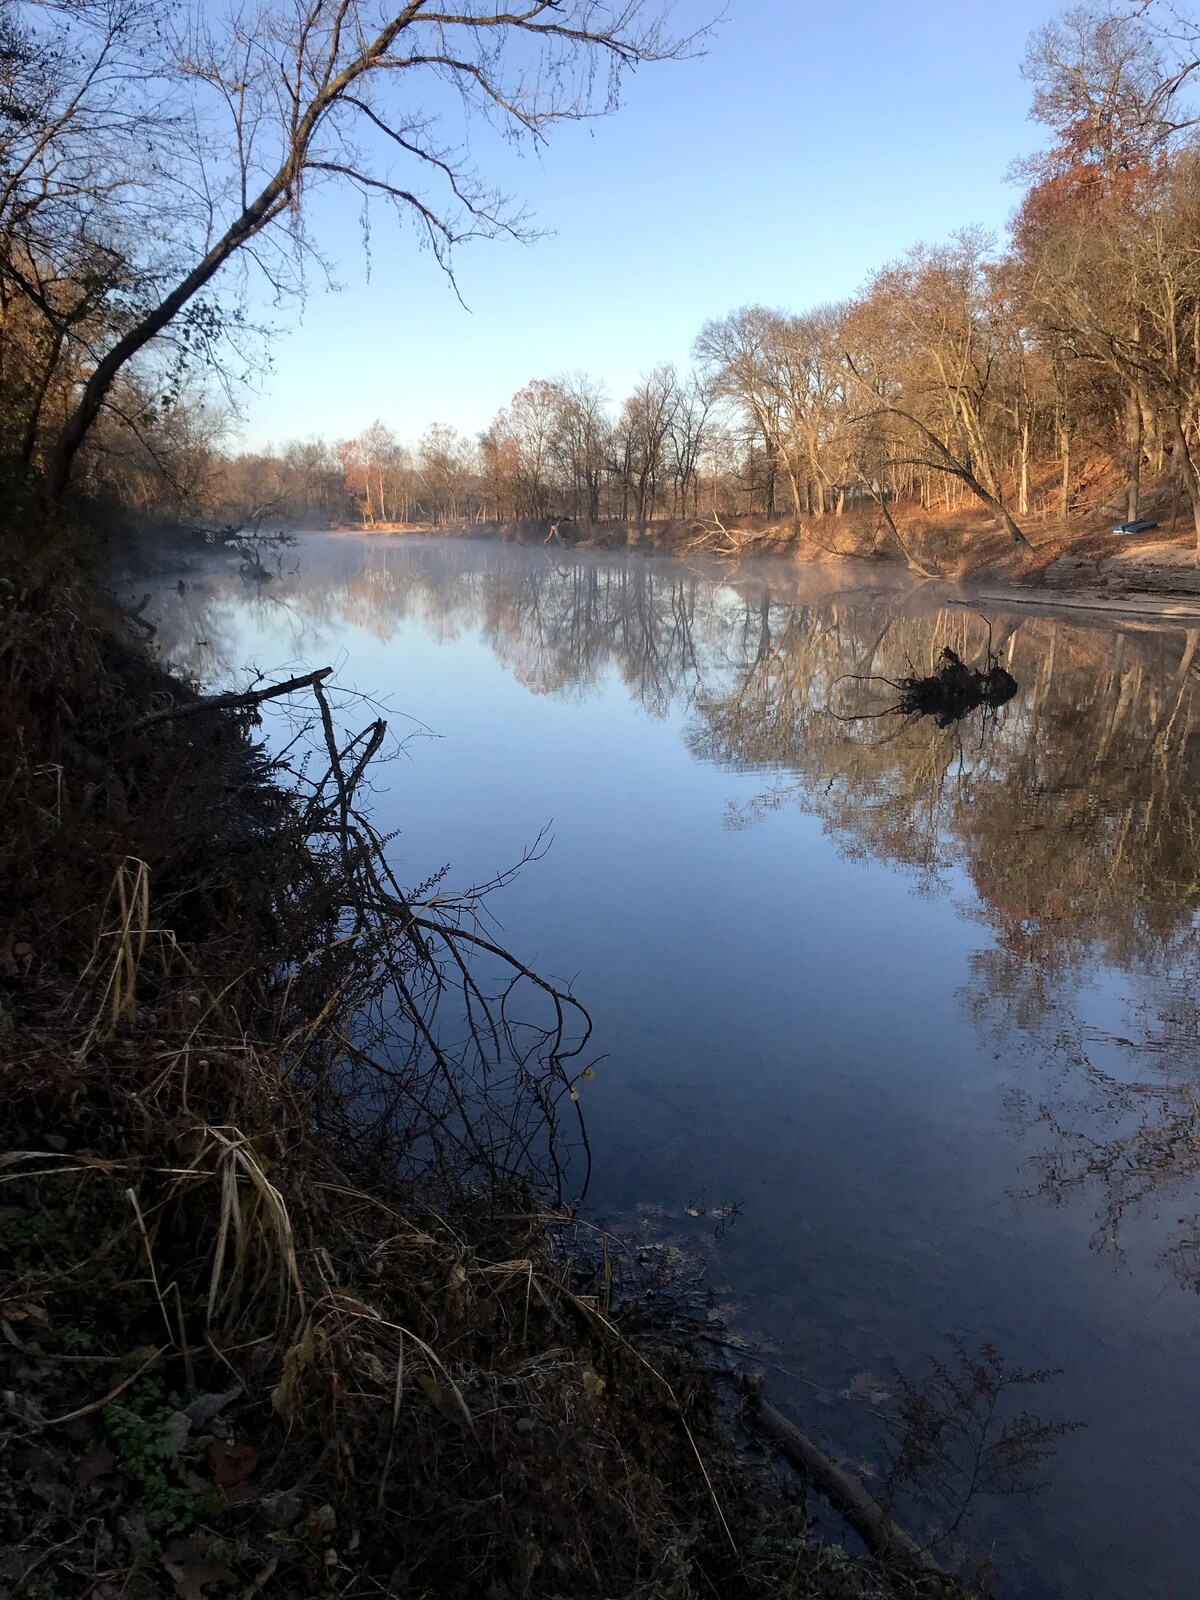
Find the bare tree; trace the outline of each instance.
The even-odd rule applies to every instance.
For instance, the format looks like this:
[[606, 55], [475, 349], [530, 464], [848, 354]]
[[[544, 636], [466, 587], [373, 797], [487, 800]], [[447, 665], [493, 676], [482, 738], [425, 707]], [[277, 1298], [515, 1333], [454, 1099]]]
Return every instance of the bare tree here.
[[827, 445], [839, 434], [844, 403], [845, 370], [839, 333], [843, 312], [841, 307], [823, 307], [798, 315], [751, 306], [705, 325], [694, 347], [715, 392], [731, 404], [751, 429], [760, 435], [771, 458], [788, 482], [795, 516], [805, 513], [819, 519], [825, 514], [827, 490], [836, 482], [826, 458]]
[[582, 373], [560, 377], [555, 386], [559, 401], [552, 447], [561, 476], [569, 489], [572, 513], [594, 523], [600, 518], [601, 492], [609, 456], [611, 425], [607, 412], [608, 398], [603, 386]]
[[[465, 148], [467, 126], [480, 119], [504, 132], [540, 141], [555, 122], [612, 109], [623, 69], [641, 62], [678, 57], [693, 43], [668, 34], [652, 0], [528, 0], [512, 11], [471, 0], [440, 7], [427, 0], [272, 0], [260, 10], [218, 16], [195, 0], [174, 19], [135, 12], [122, 39], [136, 42], [146, 118], [174, 130], [171, 157], [140, 162], [147, 177], [139, 193], [154, 195], [163, 212], [152, 250], [124, 241], [138, 262], [138, 292], [128, 298], [123, 319], [94, 339], [94, 364], [49, 453], [44, 496], [52, 504], [63, 494], [77, 453], [122, 371], [201, 298], [233, 257], [252, 262], [285, 289], [315, 249], [304, 227], [305, 202], [318, 184], [337, 181], [409, 218], [448, 271], [452, 246], [467, 237], [526, 233], [521, 212], [474, 170]], [[81, 136], [77, 105], [104, 75], [94, 57], [78, 65], [84, 87], [67, 82], [52, 96], [35, 165], [52, 188], [59, 182], [59, 151]], [[69, 181], [94, 205], [106, 186], [101, 163]], [[429, 96], [455, 107], [458, 120], [413, 109]], [[117, 150], [132, 167], [132, 149]]]
[[[1143, 15], [1077, 6], [1032, 35], [1023, 71], [1034, 88], [1032, 115], [1052, 130], [1052, 147], [1022, 164], [1034, 180], [1018, 216], [1015, 239], [1031, 280], [1029, 301], [1058, 353], [1073, 346], [1063, 327], [1063, 257], [1071, 257], [1087, 285], [1096, 318], [1098, 296], [1105, 300], [1104, 323], [1124, 349], [1135, 350], [1142, 340], [1144, 309], [1122, 259], [1130, 217], [1168, 165], [1180, 130], [1190, 122], [1184, 111], [1184, 94], [1197, 62], [1183, 57], [1170, 67]], [[1108, 364], [1122, 388], [1121, 425], [1124, 438], [1127, 519], [1138, 517], [1145, 442], [1158, 429], [1140, 360]], [[1069, 432], [1063, 428], [1064, 485], [1069, 478]]]
[[[1039, 314], [1049, 329], [1069, 342], [1076, 355], [1113, 373], [1137, 407], [1138, 423], [1130, 449], [1142, 454], [1142, 407], [1161, 426], [1173, 466], [1190, 498], [1200, 554], [1200, 350], [1196, 336], [1200, 289], [1200, 265], [1195, 244], [1200, 226], [1200, 151], [1181, 153], [1146, 179], [1108, 226], [1063, 225], [1047, 237], [1040, 257]], [[1135, 491], [1139, 479], [1138, 462], [1129, 461], [1129, 480]]]
[[678, 378], [674, 366], [660, 365], [651, 372], [625, 401], [614, 432], [614, 468], [619, 471], [633, 496], [637, 525], [642, 528], [653, 512], [663, 472], [665, 447], [680, 398]]
[[979, 235], [967, 231], [950, 246], [935, 250], [916, 248], [898, 265], [880, 273], [846, 319], [846, 362], [861, 397], [855, 416], [864, 424], [892, 423], [896, 435], [891, 465], [904, 465], [957, 478], [987, 509], [1016, 545], [1029, 549], [1028, 541], [1006, 505], [999, 466], [1004, 453], [999, 430], [1009, 425], [1004, 400], [1006, 330], [993, 305], [985, 243]]
[[693, 502], [693, 515], [697, 510], [700, 460], [708, 441], [709, 420], [714, 401], [712, 388], [694, 375], [679, 386], [677, 402], [668, 427], [668, 466], [674, 481], [675, 514], [686, 516], [689, 494]]
[[418, 469], [426, 501], [426, 510], [437, 521], [445, 523], [457, 520], [461, 514], [463, 499], [475, 469], [472, 446], [451, 425], [433, 424], [424, 433], [417, 447]]
[[730, 403], [761, 438], [772, 465], [782, 465], [791, 487], [794, 508], [799, 514], [801, 503], [798, 481], [784, 443], [782, 421], [782, 401], [778, 376], [777, 328], [783, 314], [752, 305], [705, 324], [695, 342], [694, 353], [717, 396]]

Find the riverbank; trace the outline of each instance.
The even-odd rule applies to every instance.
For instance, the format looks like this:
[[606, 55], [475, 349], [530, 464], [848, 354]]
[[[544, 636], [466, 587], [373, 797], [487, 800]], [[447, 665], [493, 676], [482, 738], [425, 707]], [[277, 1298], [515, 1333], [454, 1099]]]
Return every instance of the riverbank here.
[[842, 516], [802, 521], [756, 517], [679, 519], [650, 523], [640, 530], [626, 522], [560, 523], [552, 537], [548, 521], [458, 523], [437, 527], [407, 523], [337, 528], [334, 532], [367, 536], [408, 534], [498, 541], [560, 549], [630, 549], [679, 557], [700, 556], [733, 561], [759, 556], [820, 563], [845, 562], [869, 571], [894, 570], [960, 587], [984, 600], [1043, 603], [1145, 616], [1200, 618], [1200, 573], [1194, 532], [1180, 523], [1131, 536], [1113, 532], [1112, 518], [1095, 516], [1079, 523], [1037, 518], [1025, 526], [1031, 550], [1019, 552], [985, 515], [970, 510], [952, 515], [896, 515], [894, 528], [876, 512], [858, 508]]
[[[57, 577], [4, 590], [0, 722], [11, 757], [2, 780], [4, 893], [0, 931], [4, 1456], [0, 1592], [23, 1597], [339, 1593], [425, 1596], [806, 1595], [953, 1592], [822, 1545], [767, 1454], [751, 1461], [724, 1424], [704, 1365], [614, 1292], [610, 1246], [589, 1247], [503, 1149], [483, 1107], [454, 1109], [458, 1067], [430, 1038], [397, 1052], [396, 1009], [420, 990], [419, 1017], [477, 925], [434, 885], [406, 894], [391, 878], [354, 795], [382, 733], [341, 742], [323, 677], [304, 678], [323, 773], [290, 784], [252, 742], [258, 691], [218, 706], [163, 671], [91, 579]], [[573, 1072], [557, 1035], [525, 1068], [544, 1075], [527, 1113], [543, 1131], [572, 1108]]]

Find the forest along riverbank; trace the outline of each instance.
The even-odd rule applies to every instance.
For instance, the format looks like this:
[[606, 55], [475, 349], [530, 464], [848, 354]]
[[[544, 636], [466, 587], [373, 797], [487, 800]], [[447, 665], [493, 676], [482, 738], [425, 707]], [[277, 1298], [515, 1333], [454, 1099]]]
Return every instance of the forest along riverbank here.
[[[718, 1418], [709, 1376], [685, 1346], [611, 1298], [611, 1262], [550, 1208], [574, 1060], [564, 1033], [544, 1027], [519, 1064], [532, 1095], [500, 1121], [477, 1085], [495, 1037], [483, 1026], [452, 1056], [429, 1024], [434, 991], [471, 968], [468, 907], [401, 890], [356, 799], [379, 726], [342, 745], [334, 738], [326, 675], [297, 674], [327, 768], [304, 786], [284, 786], [251, 737], [261, 693], [208, 701], [159, 666], [87, 573], [4, 593], [0, 722], [13, 757], [2, 778], [4, 910], [0, 928], [4, 1458], [10, 1465], [0, 1528], [0, 1590], [18, 1597], [83, 1586], [92, 1595], [201, 1596], [227, 1588], [309, 1596], [327, 1587], [404, 1595], [843, 1595], [960, 1593], [901, 1540], [880, 1566], [816, 1541], [803, 1506], [780, 1494], [769, 1456], [750, 1462]], [[554, 1002], [579, 1037], [588, 1025], [571, 1000], [492, 945], [486, 957]], [[842, 1506], [870, 1535], [870, 1501]]]

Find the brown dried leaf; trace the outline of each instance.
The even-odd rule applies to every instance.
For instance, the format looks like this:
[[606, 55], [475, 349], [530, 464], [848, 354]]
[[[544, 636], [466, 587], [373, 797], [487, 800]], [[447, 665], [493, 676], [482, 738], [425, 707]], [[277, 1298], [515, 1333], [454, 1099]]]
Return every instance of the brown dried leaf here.
[[215, 1440], [206, 1450], [206, 1458], [219, 1484], [225, 1489], [239, 1483], [255, 1471], [260, 1459], [260, 1452], [248, 1443], [227, 1443]]
[[869, 1371], [861, 1371], [853, 1377], [848, 1387], [840, 1391], [842, 1398], [862, 1398], [874, 1404], [882, 1403], [891, 1397], [891, 1391], [883, 1385], [877, 1377]]
[[179, 1600], [205, 1600], [203, 1591], [205, 1586], [224, 1582], [229, 1576], [228, 1562], [221, 1556], [212, 1554], [215, 1543], [208, 1535], [194, 1535], [172, 1540], [163, 1553], [162, 1564], [174, 1582]]
[[293, 1411], [300, 1377], [314, 1362], [317, 1352], [317, 1337], [310, 1321], [305, 1327], [299, 1340], [289, 1348], [285, 1355], [282, 1376], [272, 1395], [272, 1405], [281, 1416], [290, 1417]]
[[0, 1303], [0, 1317], [13, 1323], [19, 1323], [23, 1321], [35, 1321], [44, 1325], [48, 1324], [48, 1317], [45, 1308], [28, 1300], [8, 1300]]

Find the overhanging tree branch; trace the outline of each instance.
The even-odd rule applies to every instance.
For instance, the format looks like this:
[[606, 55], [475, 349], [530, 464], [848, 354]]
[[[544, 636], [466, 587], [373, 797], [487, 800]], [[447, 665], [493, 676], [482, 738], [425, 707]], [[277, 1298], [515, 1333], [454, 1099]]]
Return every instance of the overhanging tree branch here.
[[[468, 7], [431, 11], [426, 0], [410, 0], [393, 12], [373, 12], [365, 0], [310, 0], [288, 37], [284, 15], [267, 10], [252, 25], [235, 19], [225, 40], [195, 19], [185, 48], [170, 65], [178, 92], [200, 85], [215, 94], [233, 126], [225, 176], [207, 177], [214, 156], [198, 132], [192, 202], [211, 223], [222, 194], [237, 196], [237, 213], [155, 302], [135, 315], [100, 354], [50, 452], [40, 511], [42, 515], [63, 497], [75, 459], [119, 373], [156, 339], [231, 259], [291, 216], [294, 248], [305, 248], [299, 224], [307, 177], [333, 178], [389, 200], [419, 217], [445, 271], [451, 245], [473, 235], [520, 232], [499, 194], [484, 194], [461, 162], [369, 102], [360, 85], [393, 81], [399, 73], [435, 72], [458, 82], [477, 113], [488, 107], [523, 134], [540, 139], [551, 121], [590, 115], [590, 72], [575, 80], [564, 70], [589, 56], [608, 54], [617, 68], [684, 55], [696, 39], [668, 39], [651, 0], [539, 0], [522, 8], [479, 13]], [[352, 118], [448, 184], [449, 210], [388, 170], [373, 169], [369, 155], [352, 142]], [[522, 62], [506, 73], [506, 50], [523, 38], [544, 53], [539, 72]], [[262, 166], [257, 194], [248, 180], [269, 142], [275, 142], [274, 167]], [[454, 219], [455, 206], [477, 226], [461, 228]], [[395, 52], [406, 35], [416, 48]]]

